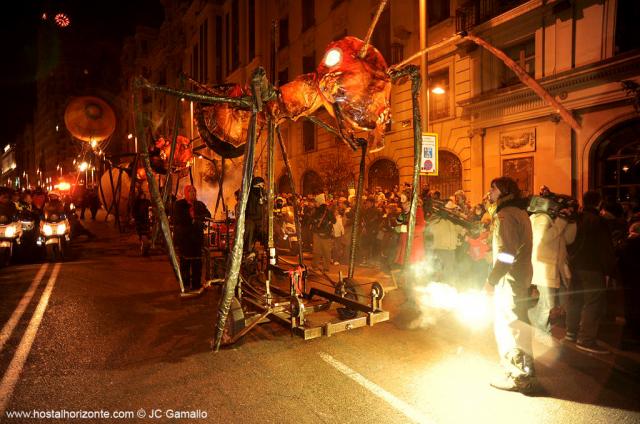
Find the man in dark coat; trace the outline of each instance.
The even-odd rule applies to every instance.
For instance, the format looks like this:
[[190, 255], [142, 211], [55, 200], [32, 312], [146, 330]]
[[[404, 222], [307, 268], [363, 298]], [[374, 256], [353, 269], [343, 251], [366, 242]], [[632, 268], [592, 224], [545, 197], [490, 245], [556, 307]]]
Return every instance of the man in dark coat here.
[[574, 243], [569, 246], [570, 265], [573, 271], [571, 286], [567, 304], [566, 327], [566, 334], [565, 339], [572, 342], [577, 341], [577, 347], [582, 350], [597, 354], [608, 354], [608, 350], [598, 345], [596, 339], [600, 322], [604, 314], [606, 301], [606, 278], [617, 276], [615, 254], [611, 234], [606, 222], [600, 215], [601, 195], [595, 191], [587, 191], [583, 197], [583, 210], [577, 221], [577, 233]]
[[621, 348], [626, 349], [630, 349], [640, 346], [640, 283], [639, 279], [640, 273], [640, 222], [635, 222], [630, 227], [628, 237], [621, 247], [619, 263], [621, 277], [625, 292], [624, 301], [625, 313], [625, 322], [622, 339]]
[[174, 241], [180, 257], [180, 271], [185, 287], [191, 290], [199, 290], [201, 286], [202, 260], [202, 252], [204, 237], [205, 218], [210, 218], [211, 214], [203, 202], [197, 200], [197, 192], [194, 186], [188, 185], [184, 187], [184, 198], [176, 202], [174, 210], [174, 222], [175, 226], [174, 235]]
[[[335, 216], [327, 205], [324, 193], [320, 193], [314, 198], [316, 206], [311, 219], [313, 235], [313, 266], [318, 269], [322, 269], [323, 272], [328, 272], [331, 259], [332, 239], [332, 232], [333, 226], [336, 222]], [[322, 258], [322, 268], [320, 268], [320, 262]]]
[[255, 240], [261, 239], [264, 244], [263, 229], [263, 220], [265, 216], [266, 210], [265, 181], [262, 177], [257, 176], [253, 178], [245, 212], [245, 228], [243, 249], [245, 253], [251, 253], [254, 249]]

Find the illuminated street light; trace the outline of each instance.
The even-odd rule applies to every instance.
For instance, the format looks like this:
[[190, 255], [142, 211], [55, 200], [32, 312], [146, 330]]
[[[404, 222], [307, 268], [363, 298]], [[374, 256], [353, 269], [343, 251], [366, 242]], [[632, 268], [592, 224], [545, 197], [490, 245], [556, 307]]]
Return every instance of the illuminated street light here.
[[127, 140], [128, 138], [129, 140], [133, 138], [133, 134], [131, 133], [130, 132], [127, 136]]
[[440, 95], [445, 93], [445, 91], [443, 87], [439, 86], [434, 86], [431, 91], [433, 94]]
[[79, 170], [82, 172], [86, 171], [88, 169], [89, 165], [87, 162], [81, 162], [79, 166]]

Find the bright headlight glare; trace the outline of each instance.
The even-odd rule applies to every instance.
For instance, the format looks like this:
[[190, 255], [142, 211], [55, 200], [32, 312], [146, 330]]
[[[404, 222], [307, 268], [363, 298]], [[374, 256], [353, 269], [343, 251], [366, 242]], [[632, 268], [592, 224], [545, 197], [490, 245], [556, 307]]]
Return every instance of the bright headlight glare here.
[[4, 236], [7, 237], [12, 237], [16, 234], [16, 230], [15, 226], [11, 225], [10, 225], [5, 228], [5, 232]]
[[49, 236], [53, 234], [53, 230], [50, 224], [44, 224], [43, 227], [43, 231], [46, 236]]
[[66, 230], [66, 224], [64, 223], [62, 223], [57, 226], [57, 234], [59, 235], [61, 235], [65, 234]]
[[342, 59], [342, 52], [341, 50], [337, 48], [333, 48], [328, 51], [325, 56], [324, 62], [326, 66], [331, 67], [332, 67], [340, 63]]
[[476, 291], [459, 293], [455, 310], [455, 313], [458, 319], [465, 324], [475, 328], [479, 328], [489, 323], [491, 319], [490, 299], [483, 292]]
[[444, 283], [432, 282], [424, 287], [417, 287], [418, 299], [423, 307], [428, 308], [452, 312], [460, 322], [470, 327], [478, 329], [484, 327], [490, 323], [492, 318], [492, 312], [490, 302], [490, 298], [484, 293], [480, 291], [472, 291], [458, 292], [456, 288]]

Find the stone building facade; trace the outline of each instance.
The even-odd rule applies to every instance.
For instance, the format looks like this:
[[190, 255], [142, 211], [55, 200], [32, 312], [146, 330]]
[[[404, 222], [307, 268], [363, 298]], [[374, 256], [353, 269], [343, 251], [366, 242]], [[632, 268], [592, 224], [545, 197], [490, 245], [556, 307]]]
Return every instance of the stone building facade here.
[[[474, 203], [479, 202], [493, 178], [504, 174], [514, 176], [526, 192], [535, 193], [542, 184], [557, 192], [579, 196], [588, 189], [599, 189], [612, 198], [637, 202], [640, 183], [638, 159], [640, 153], [638, 103], [640, 76], [640, 45], [632, 30], [638, 14], [636, 3], [617, 0], [524, 0], [505, 2], [485, 0], [426, 0], [429, 27], [426, 44], [431, 45], [465, 29], [495, 45], [521, 65], [576, 117], [582, 127], [575, 131], [489, 52], [466, 41], [448, 44], [430, 53], [423, 88], [429, 90], [429, 120], [423, 131], [439, 134], [440, 170], [438, 177], [423, 177], [421, 183], [449, 195], [462, 188]], [[146, 58], [150, 78], [177, 87], [174, 70], [163, 74], [162, 70], [181, 62], [182, 70], [203, 83], [246, 83], [255, 67], [263, 66], [272, 80], [283, 83], [316, 68], [329, 42], [349, 34], [363, 38], [378, 5], [378, 0], [280, 0], [272, 1], [248, 0], [194, 1], [181, 9], [168, 0], [163, 3], [171, 9], [171, 36], [183, 31], [184, 45], [174, 43], [174, 54], [169, 57], [164, 52], [171, 37], [164, 39], [161, 30]], [[360, 158], [323, 130], [305, 122], [289, 122], [282, 125], [297, 190], [307, 193], [323, 189], [353, 186]], [[371, 186], [400, 184], [412, 180], [413, 148], [409, 83], [392, 87], [392, 120], [386, 135], [386, 148], [367, 157], [366, 180]], [[420, 49], [420, 0], [392, 0], [383, 14], [371, 41], [392, 65]], [[266, 156], [262, 139], [256, 150], [256, 174], [266, 174]], [[287, 184], [282, 158], [276, 153], [276, 184], [283, 190]], [[207, 163], [196, 160], [193, 168], [196, 182], [203, 184]], [[193, 137], [189, 106], [183, 105], [183, 131]], [[166, 114], [161, 101], [154, 99], [151, 113]], [[275, 36], [277, 48], [274, 67], [272, 41]], [[431, 91], [437, 86], [443, 89], [437, 94]], [[278, 22], [277, 37], [272, 22]]]

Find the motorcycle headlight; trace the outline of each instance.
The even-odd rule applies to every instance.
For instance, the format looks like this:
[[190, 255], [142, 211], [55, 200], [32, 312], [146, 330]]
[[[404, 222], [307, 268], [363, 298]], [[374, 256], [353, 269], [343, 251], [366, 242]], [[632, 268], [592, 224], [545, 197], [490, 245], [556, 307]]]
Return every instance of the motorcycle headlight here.
[[52, 226], [48, 224], [44, 224], [42, 229], [45, 236], [49, 236], [53, 234], [53, 230]]
[[10, 225], [6, 227], [5, 230], [4, 236], [7, 237], [14, 237], [16, 233], [16, 228], [14, 225]]
[[57, 226], [57, 234], [59, 235], [61, 235], [65, 234], [66, 230], [66, 224], [64, 223], [62, 223]]

